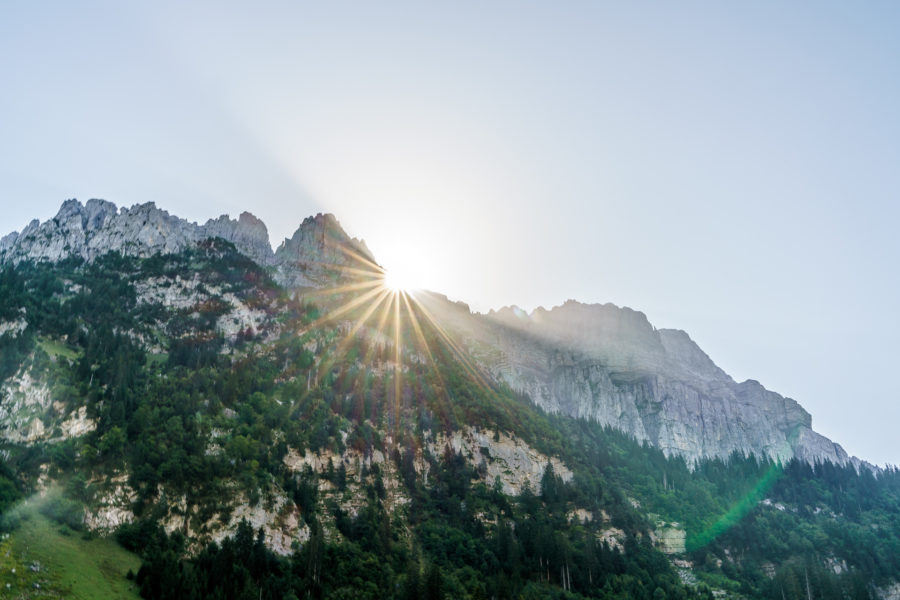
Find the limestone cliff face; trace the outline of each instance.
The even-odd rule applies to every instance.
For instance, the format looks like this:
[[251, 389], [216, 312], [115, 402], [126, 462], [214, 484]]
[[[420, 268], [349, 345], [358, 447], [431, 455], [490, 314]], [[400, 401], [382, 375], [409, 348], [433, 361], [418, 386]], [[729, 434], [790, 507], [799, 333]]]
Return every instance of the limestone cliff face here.
[[56, 216], [42, 223], [34, 220], [20, 232], [14, 232], [0, 239], [0, 265], [28, 260], [55, 262], [74, 255], [90, 261], [107, 252], [116, 251], [126, 255], [143, 257], [161, 253], [179, 252], [205, 239], [219, 237], [234, 244], [237, 249], [261, 265], [275, 267], [276, 278], [290, 287], [324, 285], [343, 269], [363, 263], [372, 271], [371, 255], [363, 242], [347, 236], [333, 215], [328, 214], [307, 218], [293, 236], [273, 252], [265, 224], [250, 213], [244, 211], [236, 221], [224, 215], [200, 225], [174, 216], [150, 203], [120, 209], [110, 202], [93, 198], [84, 205], [73, 199], [64, 202]]
[[442, 319], [488, 372], [547, 411], [590, 419], [620, 429], [673, 455], [681, 455], [690, 461], [703, 457], [727, 457], [734, 451], [785, 459], [794, 456], [813, 462], [825, 459], [844, 464], [850, 459], [843, 448], [811, 430], [811, 416], [795, 401], [768, 390], [754, 380], [737, 383], [718, 367], [683, 331], [653, 328], [643, 313], [611, 305], [588, 305], [570, 301], [552, 310], [538, 309], [529, 315], [514, 306], [484, 315], [470, 314], [466, 307], [432, 296], [424, 300], [428, 308]]
[[334, 216], [330, 214], [320, 214], [306, 218], [290, 239], [285, 240], [277, 249], [274, 254], [279, 280], [290, 287], [324, 285], [332, 282], [335, 277], [345, 273], [371, 272], [374, 276], [379, 269], [364, 242], [348, 236], [341, 227]]
[[79, 437], [95, 429], [97, 423], [92, 419], [88, 418], [85, 406], [75, 407], [56, 398], [60, 394], [55, 394], [42, 374], [23, 367], [17, 374], [0, 383], [0, 440], [17, 444], [30, 445], [41, 443], [53, 443]]
[[177, 252], [201, 240], [211, 237], [221, 237], [233, 243], [241, 251], [264, 264], [270, 262], [272, 254], [265, 226], [249, 213], [243, 213], [238, 221], [233, 221], [224, 215], [201, 226], [174, 216], [150, 203], [119, 209], [112, 203], [94, 198], [83, 205], [73, 198], [64, 202], [56, 216], [41, 224], [35, 219], [22, 232], [9, 234], [0, 241], [0, 263], [16, 263], [22, 260], [57, 261], [74, 255], [89, 261], [108, 252], [117, 251], [125, 255], [138, 256]]
[[201, 228], [207, 237], [218, 237], [232, 242], [240, 250], [259, 264], [264, 265], [272, 264], [274, 257], [272, 253], [266, 226], [260, 219], [248, 212], [243, 212], [236, 221], [231, 219], [225, 214], [214, 220], [210, 220]]

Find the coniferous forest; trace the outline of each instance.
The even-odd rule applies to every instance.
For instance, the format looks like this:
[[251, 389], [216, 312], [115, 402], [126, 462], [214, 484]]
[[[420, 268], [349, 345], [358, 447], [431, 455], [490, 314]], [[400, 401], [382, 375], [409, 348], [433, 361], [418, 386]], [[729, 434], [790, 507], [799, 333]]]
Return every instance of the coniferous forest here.
[[[177, 254], [137, 258], [111, 253], [89, 263], [73, 257], [55, 264], [24, 262], [0, 269], [0, 322], [24, 322], [25, 326], [0, 334], [0, 381], [40, 380], [54, 401], [48, 405], [5, 404], [6, 433], [22, 418], [36, 419], [45, 434], [33, 440], [4, 437], [0, 470], [2, 529], [13, 540], [30, 516], [21, 506], [38, 503], [42, 516], [76, 537], [108, 537], [140, 558], [140, 567], [127, 575], [142, 598], [403, 598], [632, 598], [646, 600], [702, 598], [874, 598], [900, 577], [900, 472], [743, 455], [688, 463], [593, 422], [544, 413], [527, 398], [477, 373], [412, 304], [397, 309], [396, 331], [407, 349], [424, 339], [429, 350], [402, 353], [366, 328], [347, 327], [366, 312], [362, 305], [330, 318], [355, 292], [307, 293], [280, 287], [265, 270], [220, 239]], [[526, 479], [515, 494], [487, 474], [495, 459], [487, 445], [474, 454], [451, 444], [454, 432], [481, 431], [497, 444], [512, 438], [567, 466], [563, 474], [548, 459], [534, 485]], [[265, 529], [244, 519], [217, 540], [209, 539], [236, 514], [237, 504], [299, 515], [292, 546], [276, 553]], [[129, 517], [105, 532], [87, 524], [114, 486], [127, 485]], [[217, 324], [236, 301], [260, 314], [259, 324], [226, 336]], [[93, 427], [72, 435], [58, 417], [81, 411]], [[189, 280], [192, 297], [180, 303], [162, 300], [165, 289], [182, 290]], [[296, 467], [285, 462], [292, 455], [339, 458]], [[659, 541], [665, 531], [676, 533], [674, 546]], [[339, 457], [363, 457], [357, 465]]]

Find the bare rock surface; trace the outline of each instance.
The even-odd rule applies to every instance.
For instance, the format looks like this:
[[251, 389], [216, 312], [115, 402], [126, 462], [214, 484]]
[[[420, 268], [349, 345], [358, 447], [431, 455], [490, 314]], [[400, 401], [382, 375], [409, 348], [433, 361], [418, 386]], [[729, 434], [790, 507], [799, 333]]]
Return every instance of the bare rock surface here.
[[329, 284], [338, 276], [348, 272], [352, 274], [361, 271], [375, 273], [380, 269], [363, 241], [348, 236], [332, 214], [318, 214], [303, 221], [291, 238], [285, 240], [275, 251], [274, 262], [277, 266], [277, 280], [291, 287], [316, 286]]
[[85, 405], [68, 412], [65, 403], [54, 401], [53, 392], [42, 376], [33, 374], [31, 370], [23, 368], [20, 372], [4, 381], [0, 385], [0, 439], [14, 443], [29, 445], [41, 442], [56, 442], [81, 436], [96, 429], [96, 422], [88, 417]]
[[684, 554], [686, 547], [686, 532], [677, 523], [671, 524], [664, 524], [650, 532], [651, 539], [657, 548], [666, 554]]
[[668, 455], [683, 455], [689, 462], [706, 457], [726, 458], [734, 452], [785, 459], [795, 456], [810, 462], [829, 460], [839, 464], [850, 462], [859, 467], [863, 462], [850, 458], [840, 445], [813, 431], [811, 415], [794, 400], [772, 392], [753, 380], [734, 382], [684, 331], [654, 328], [643, 313], [611, 304], [591, 305], [570, 301], [551, 310], [540, 308], [529, 314], [515, 306], [484, 314], [472, 314], [466, 306], [434, 294], [422, 295], [422, 302], [472, 354], [487, 373], [548, 411], [592, 420], [621, 430], [662, 449]]
[[332, 214], [321, 214], [305, 219], [291, 238], [286, 240], [273, 252], [265, 224], [251, 213], [244, 212], [236, 220], [224, 215], [200, 225], [169, 214], [151, 202], [121, 209], [106, 200], [92, 199], [83, 205], [76, 199], [64, 201], [56, 216], [42, 223], [34, 220], [20, 232], [14, 232], [0, 239], [0, 265], [28, 260], [57, 262], [73, 255], [91, 261], [106, 253], [116, 251], [124, 255], [144, 257], [162, 253], [176, 253], [208, 238], [221, 238], [232, 243], [241, 252], [262, 266], [274, 266], [276, 278], [282, 283], [293, 287], [323, 285], [348, 268], [369, 270], [375, 273], [378, 269], [363, 241], [348, 237]]
[[521, 440], [502, 433], [495, 435], [491, 432], [468, 427], [449, 436], [439, 435], [428, 446], [430, 451], [438, 457], [447, 446], [454, 452], [461, 453], [464, 458], [482, 472], [481, 478], [489, 485], [499, 480], [505, 493], [509, 495], [518, 495], [527, 487], [537, 494], [541, 492], [541, 481], [548, 463], [552, 466], [554, 473], [567, 483], [573, 479], [573, 472], [557, 458], [544, 455]]

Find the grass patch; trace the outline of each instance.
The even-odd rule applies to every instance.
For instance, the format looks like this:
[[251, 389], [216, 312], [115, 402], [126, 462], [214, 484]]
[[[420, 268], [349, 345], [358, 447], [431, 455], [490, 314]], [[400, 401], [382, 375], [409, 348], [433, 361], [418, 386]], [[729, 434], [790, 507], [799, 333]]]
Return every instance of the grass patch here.
[[157, 366], [164, 365], [168, 360], [169, 355], [166, 351], [162, 353], [148, 353], [146, 356], [146, 365], [152, 368]]
[[37, 340], [39, 347], [51, 357], [62, 357], [69, 361], [77, 360], [80, 356], [80, 353], [68, 347], [61, 342], [40, 336]]
[[[20, 508], [22, 520], [9, 538], [0, 547], [0, 560], [11, 561], [0, 582], [0, 597], [11, 591], [5, 584], [12, 583], [27, 593], [26, 597], [60, 597], [89, 600], [139, 599], [138, 591], [133, 582], [125, 578], [128, 571], [138, 572], [141, 562], [139, 557], [125, 550], [112, 539], [99, 537], [85, 540], [82, 534], [49, 519], [41, 513], [34, 500]], [[21, 574], [19, 580], [12, 582], [6, 580], [7, 575], [14, 577]], [[39, 564], [38, 572], [31, 571], [31, 565]], [[40, 590], [34, 588], [34, 582], [42, 585]], [[16, 574], [11, 573], [11, 568], [16, 568]]]
[[37, 571], [31, 569], [32, 564], [24, 563], [13, 549], [13, 542], [6, 533], [0, 540], [0, 598], [65, 598], [63, 591], [50, 580], [46, 572], [41, 571], [39, 565]]

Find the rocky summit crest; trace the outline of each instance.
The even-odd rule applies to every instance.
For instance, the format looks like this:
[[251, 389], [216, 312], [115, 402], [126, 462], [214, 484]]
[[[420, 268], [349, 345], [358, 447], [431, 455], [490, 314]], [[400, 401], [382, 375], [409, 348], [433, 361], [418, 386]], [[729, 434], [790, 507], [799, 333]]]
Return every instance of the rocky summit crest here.
[[672, 455], [684, 456], [689, 462], [712, 457], [727, 459], [734, 453], [786, 460], [796, 457], [812, 464], [821, 461], [873, 468], [869, 464], [849, 456], [842, 447], [812, 429], [812, 417], [798, 402], [769, 390], [753, 379], [738, 383], [726, 373], [682, 330], [655, 328], [642, 312], [610, 304], [585, 304], [571, 300], [550, 310], [539, 308], [530, 314], [515, 305], [476, 315], [438, 295], [429, 295], [424, 301], [441, 319], [445, 329], [496, 379], [548, 412], [589, 420], [619, 429]]
[[145, 257], [162, 253], [176, 253], [205, 239], [220, 238], [232, 243], [241, 252], [261, 265], [276, 268], [276, 278], [283, 284], [294, 287], [321, 284], [330, 271], [360, 257], [372, 260], [371, 254], [363, 241], [351, 238], [343, 230], [333, 214], [321, 214], [305, 219], [291, 238], [286, 240], [273, 253], [266, 225], [250, 212], [243, 212], [236, 220], [224, 215], [200, 225], [172, 215], [150, 202], [121, 209], [111, 202], [98, 199], [88, 200], [84, 205], [75, 198], [64, 201], [56, 216], [42, 223], [35, 219], [20, 232], [13, 232], [0, 239], [0, 265], [26, 260], [55, 262], [72, 256], [91, 261], [101, 255], [115, 251], [128, 256]]

